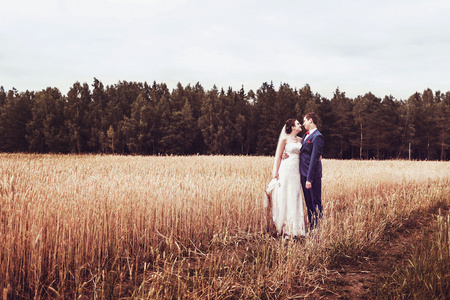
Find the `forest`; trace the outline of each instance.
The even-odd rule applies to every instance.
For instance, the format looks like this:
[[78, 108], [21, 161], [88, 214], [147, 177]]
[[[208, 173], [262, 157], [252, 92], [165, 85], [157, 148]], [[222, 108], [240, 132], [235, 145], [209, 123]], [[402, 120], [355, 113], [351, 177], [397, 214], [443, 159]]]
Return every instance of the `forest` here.
[[308, 84], [300, 88], [293, 88], [285, 82], [277, 88], [271, 83], [265, 82], [255, 91], [212, 88], [206, 91], [200, 83], [183, 87], [180, 82], [171, 92], [165, 83], [148, 83], [120, 81], [116, 84], [105, 86], [95, 77], [92, 84], [76, 82], [64, 96], [57, 87], [38, 91], [0, 90], [0, 152], [52, 153], [104, 153], [145, 155], [273, 155], [280, 131], [286, 119], [295, 117], [301, 121], [306, 112], [314, 111], [321, 118], [318, 127], [325, 139], [324, 158], [345, 159], [389, 159], [448, 160], [450, 153], [450, 91], [442, 92], [429, 89], [412, 94], [408, 99], [395, 99], [392, 95], [379, 98], [370, 92], [353, 98], [347, 97], [345, 92], [337, 88], [330, 100], [312, 91]]

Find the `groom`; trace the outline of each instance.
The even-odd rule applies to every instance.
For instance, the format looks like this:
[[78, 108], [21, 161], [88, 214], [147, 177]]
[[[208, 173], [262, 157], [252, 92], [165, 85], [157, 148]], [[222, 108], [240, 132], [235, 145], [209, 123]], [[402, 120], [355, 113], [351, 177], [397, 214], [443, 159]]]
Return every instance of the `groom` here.
[[323, 153], [324, 140], [322, 134], [317, 129], [318, 117], [313, 111], [305, 115], [303, 119], [303, 125], [307, 131], [303, 138], [300, 156], [300, 171], [301, 183], [308, 212], [308, 217], [310, 225], [310, 229], [316, 228], [322, 215], [321, 185], [322, 171], [322, 166], [320, 158]]

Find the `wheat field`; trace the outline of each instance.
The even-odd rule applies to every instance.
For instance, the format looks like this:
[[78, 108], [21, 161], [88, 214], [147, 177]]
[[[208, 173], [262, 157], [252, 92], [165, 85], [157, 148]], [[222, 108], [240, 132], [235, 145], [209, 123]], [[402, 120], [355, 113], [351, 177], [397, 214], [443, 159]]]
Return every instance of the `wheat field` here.
[[[3, 299], [154, 299], [158, 298], [193, 299], [249, 299], [306, 298], [316, 292], [333, 262], [340, 255], [349, 255], [375, 249], [388, 228], [398, 226], [414, 212], [425, 210], [439, 202], [450, 206], [450, 162], [414, 161], [355, 161], [323, 160], [323, 194], [324, 218], [319, 231], [306, 237], [302, 243], [273, 238], [266, 233], [268, 222], [264, 205], [264, 192], [270, 180], [273, 157], [221, 156], [156, 157], [149, 156], [0, 154], [0, 283]], [[449, 251], [448, 227], [441, 251]], [[443, 216], [444, 223], [448, 224], [448, 216]]]

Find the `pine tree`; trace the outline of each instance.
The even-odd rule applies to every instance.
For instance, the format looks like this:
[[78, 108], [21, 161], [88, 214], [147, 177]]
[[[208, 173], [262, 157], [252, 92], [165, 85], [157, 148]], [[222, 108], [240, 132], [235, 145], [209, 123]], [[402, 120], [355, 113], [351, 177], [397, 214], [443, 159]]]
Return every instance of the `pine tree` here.
[[109, 126], [106, 113], [107, 108], [109, 99], [106, 93], [104, 86], [98, 79], [94, 78], [94, 82], [92, 85], [93, 88], [92, 93], [92, 101], [90, 102], [88, 111], [86, 116], [89, 130], [90, 129], [89, 139], [87, 142], [90, 151], [97, 152], [106, 153], [108, 148], [108, 144], [106, 140], [106, 133]]
[[31, 119], [31, 109], [34, 97], [34, 93], [30, 92], [20, 93], [15, 90], [9, 91], [7, 95], [2, 89], [0, 92], [0, 103], [2, 104], [0, 107], [0, 150], [10, 152], [20, 151], [22, 152], [29, 151], [29, 145], [26, 136], [26, 128], [27, 124]]
[[30, 151], [34, 152], [49, 153], [66, 153], [69, 151], [67, 138], [68, 134], [65, 125], [64, 115], [65, 103], [66, 103], [60, 92], [57, 88], [47, 88], [47, 89], [37, 93], [31, 110], [32, 114], [32, 118], [27, 124], [26, 130], [27, 132], [26, 139], [28, 140], [30, 147]]
[[277, 118], [278, 113], [275, 110], [275, 103], [277, 98], [277, 94], [272, 84], [264, 83], [257, 91], [255, 105], [257, 117], [256, 121], [257, 125], [257, 134], [256, 153], [260, 155], [272, 155], [275, 153], [279, 135], [285, 120]]
[[88, 148], [87, 142], [90, 140], [90, 132], [88, 115], [89, 113], [89, 107], [92, 100], [91, 92], [90, 91], [87, 82], [82, 85], [78, 82], [76, 82], [69, 91], [67, 97], [67, 101], [64, 112], [65, 118], [65, 125], [68, 131], [68, 139], [70, 152], [75, 153], [79, 153], [86, 152]]
[[354, 131], [352, 114], [353, 104], [350, 99], [346, 97], [345, 92], [340, 92], [339, 88], [337, 88], [330, 102], [332, 111], [332, 114], [329, 120], [331, 124], [329, 127], [330, 131], [327, 138], [331, 156], [342, 159], [351, 148], [350, 140], [355, 138], [353, 135]]
[[436, 144], [438, 151], [440, 160], [447, 160], [448, 155], [447, 153], [450, 146], [450, 127], [448, 125], [450, 118], [450, 92], [448, 92], [444, 95], [437, 91], [437, 97], [439, 100], [436, 105], [436, 109], [435, 114], [437, 125], [436, 127], [437, 145]]

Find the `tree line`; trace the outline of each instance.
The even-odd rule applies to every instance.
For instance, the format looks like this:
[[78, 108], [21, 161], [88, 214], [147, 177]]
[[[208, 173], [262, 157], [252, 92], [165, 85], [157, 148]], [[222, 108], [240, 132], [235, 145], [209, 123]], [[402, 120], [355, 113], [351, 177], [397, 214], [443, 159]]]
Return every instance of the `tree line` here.
[[276, 88], [272, 83], [263, 83], [256, 92], [213, 87], [206, 91], [200, 83], [183, 87], [180, 83], [171, 92], [165, 83], [147, 83], [120, 81], [116, 84], [105, 86], [95, 77], [92, 85], [76, 82], [64, 96], [57, 88], [48, 88], [44, 90], [20, 92], [14, 89], [7, 91], [0, 87], [0, 151], [8, 152], [57, 153], [106, 153], [152, 155], [186, 155], [201, 154], [230, 155], [273, 155], [280, 131], [286, 119], [297, 118], [300, 122], [305, 112], [314, 111], [321, 118], [318, 127], [325, 139], [324, 157], [343, 159], [409, 159], [447, 160], [449, 156], [450, 125], [450, 92], [444, 93], [427, 89], [422, 93], [416, 92], [405, 100], [398, 100], [391, 96], [380, 98], [369, 92], [352, 99], [337, 88], [330, 100], [312, 91], [308, 84], [298, 90], [285, 83]]

